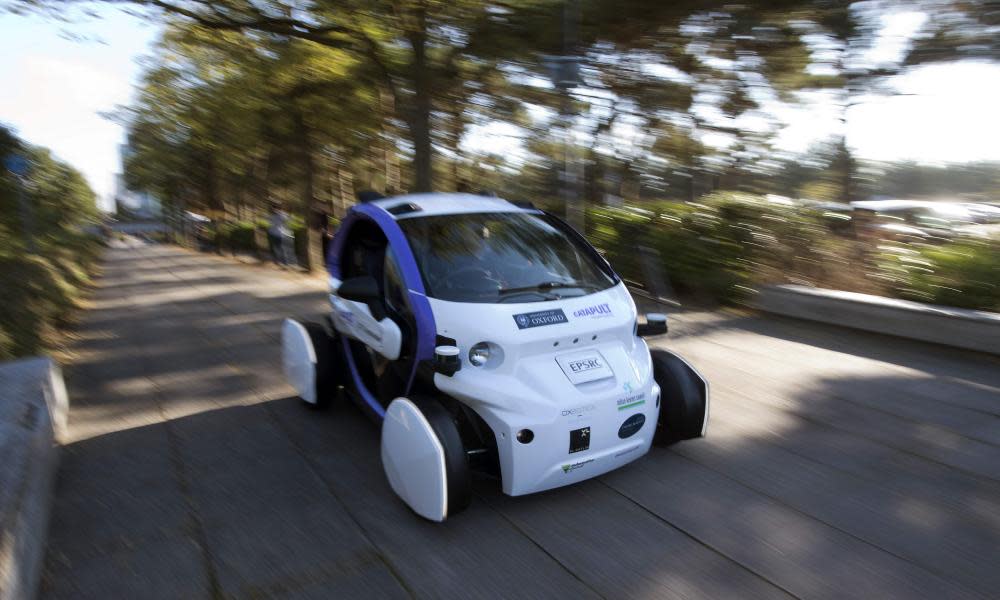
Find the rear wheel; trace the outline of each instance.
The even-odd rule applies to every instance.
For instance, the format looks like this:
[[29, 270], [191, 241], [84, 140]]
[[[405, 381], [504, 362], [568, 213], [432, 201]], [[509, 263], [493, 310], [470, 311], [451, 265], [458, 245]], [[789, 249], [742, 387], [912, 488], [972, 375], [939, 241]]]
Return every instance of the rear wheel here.
[[651, 350], [654, 378], [661, 391], [660, 410], [654, 442], [658, 445], [665, 446], [680, 441], [704, 436], [707, 430], [709, 399], [707, 381], [686, 362], [676, 355], [664, 350]]
[[434, 397], [415, 396], [411, 398], [401, 397], [393, 400], [388, 407], [382, 426], [381, 457], [386, 476], [394, 492], [417, 514], [429, 520], [440, 522], [466, 508], [471, 500], [471, 476], [466, 452], [453, 415]]
[[284, 370], [287, 378], [305, 404], [312, 408], [323, 408], [329, 405], [335, 396], [342, 381], [336, 333], [322, 324], [313, 322], [301, 322], [294, 319], [286, 319], [282, 328], [282, 342]]

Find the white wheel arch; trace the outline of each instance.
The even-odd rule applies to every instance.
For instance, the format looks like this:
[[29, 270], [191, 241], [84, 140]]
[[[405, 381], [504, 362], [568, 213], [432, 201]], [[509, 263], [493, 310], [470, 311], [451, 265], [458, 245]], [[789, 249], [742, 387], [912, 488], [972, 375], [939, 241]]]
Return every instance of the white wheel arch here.
[[317, 358], [310, 335], [304, 326], [296, 320], [288, 318], [283, 321], [281, 336], [282, 340], [282, 356], [284, 372], [287, 380], [295, 389], [298, 395], [307, 403], [316, 404], [316, 368]]
[[444, 447], [425, 416], [412, 401], [401, 396], [390, 403], [382, 424], [381, 447], [381, 458], [386, 475], [393, 490], [415, 513], [429, 520], [439, 522], [444, 521], [448, 514], [448, 482]]

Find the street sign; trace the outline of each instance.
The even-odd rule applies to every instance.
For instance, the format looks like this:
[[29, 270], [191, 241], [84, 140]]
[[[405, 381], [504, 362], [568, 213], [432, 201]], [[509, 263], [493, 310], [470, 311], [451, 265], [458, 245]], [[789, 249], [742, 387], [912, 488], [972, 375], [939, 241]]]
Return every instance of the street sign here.
[[6, 169], [16, 176], [23, 177], [27, 175], [30, 167], [30, 163], [23, 155], [11, 154], [3, 158], [3, 163]]

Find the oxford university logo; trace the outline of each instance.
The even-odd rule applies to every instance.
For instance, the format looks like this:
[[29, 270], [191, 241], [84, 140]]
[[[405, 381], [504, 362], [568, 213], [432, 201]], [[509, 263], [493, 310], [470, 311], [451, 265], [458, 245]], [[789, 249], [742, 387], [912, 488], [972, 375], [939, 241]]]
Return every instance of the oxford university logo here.
[[512, 315], [519, 329], [524, 329], [558, 324], [567, 322], [567, 318], [562, 309], [551, 309], [546, 310]]

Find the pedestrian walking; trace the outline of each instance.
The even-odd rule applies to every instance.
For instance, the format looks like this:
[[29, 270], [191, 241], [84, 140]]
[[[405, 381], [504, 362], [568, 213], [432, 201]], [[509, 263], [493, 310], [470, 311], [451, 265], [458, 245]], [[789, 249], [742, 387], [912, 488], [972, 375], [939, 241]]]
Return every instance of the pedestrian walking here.
[[268, 233], [269, 245], [275, 265], [292, 266], [296, 263], [294, 255], [294, 240], [292, 231], [289, 225], [290, 216], [279, 206], [274, 204], [269, 220]]

